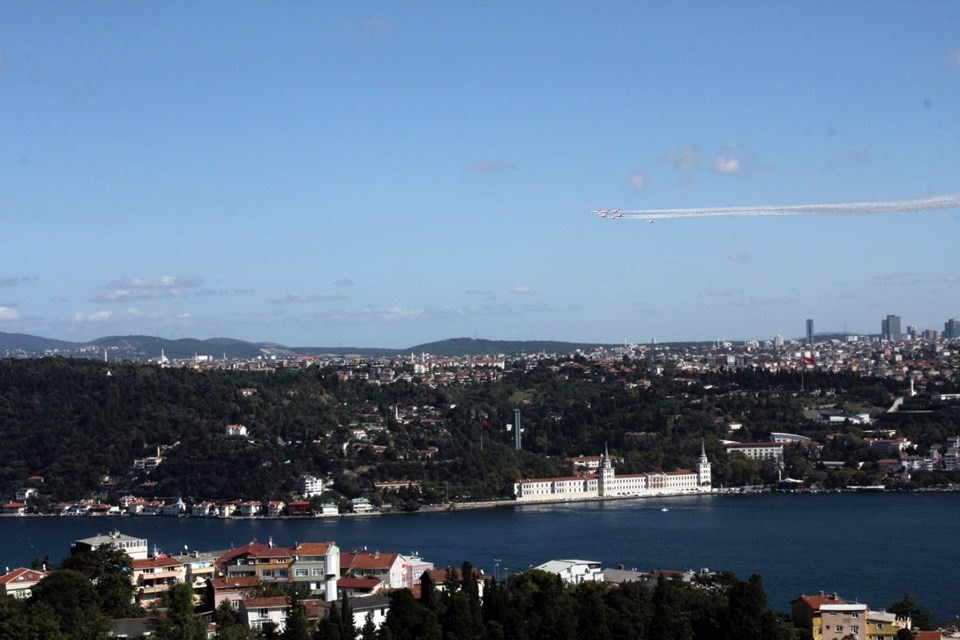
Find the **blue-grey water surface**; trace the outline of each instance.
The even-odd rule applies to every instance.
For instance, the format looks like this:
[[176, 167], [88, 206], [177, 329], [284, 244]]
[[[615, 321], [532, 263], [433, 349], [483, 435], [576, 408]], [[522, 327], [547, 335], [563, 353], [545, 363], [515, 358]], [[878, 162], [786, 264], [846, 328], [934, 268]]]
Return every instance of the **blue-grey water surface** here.
[[941, 620], [960, 615], [960, 554], [957, 544], [960, 527], [960, 493], [903, 494], [789, 494], [695, 497], [577, 503], [542, 506], [530, 505], [422, 514], [299, 520], [233, 520], [155, 517], [52, 517], [0, 518], [0, 564], [13, 567], [47, 555], [56, 562], [69, 552], [70, 542], [115, 528], [127, 534], [143, 537], [163, 551], [226, 549], [256, 539], [286, 545], [299, 541], [335, 541], [342, 550], [361, 549], [406, 553], [415, 551], [439, 567], [470, 561], [488, 573], [523, 570], [551, 559], [578, 558], [643, 570], [703, 568], [731, 571], [746, 579], [752, 572], [762, 574], [772, 609], [789, 611], [789, 602], [798, 595], [827, 591], [883, 609], [908, 591]]

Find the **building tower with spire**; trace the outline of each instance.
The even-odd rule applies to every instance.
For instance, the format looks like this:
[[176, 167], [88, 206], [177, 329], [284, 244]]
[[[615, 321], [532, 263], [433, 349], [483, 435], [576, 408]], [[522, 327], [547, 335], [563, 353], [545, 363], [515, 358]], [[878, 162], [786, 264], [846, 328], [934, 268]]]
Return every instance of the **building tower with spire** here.
[[712, 491], [712, 485], [711, 464], [708, 459], [705, 452], [705, 446], [703, 440], [701, 440], [701, 454], [697, 469], [697, 474], [698, 484], [701, 491]]
[[606, 497], [612, 494], [614, 484], [615, 474], [608, 451], [607, 445], [605, 443], [605, 449], [598, 480], [598, 493], [599, 497]]

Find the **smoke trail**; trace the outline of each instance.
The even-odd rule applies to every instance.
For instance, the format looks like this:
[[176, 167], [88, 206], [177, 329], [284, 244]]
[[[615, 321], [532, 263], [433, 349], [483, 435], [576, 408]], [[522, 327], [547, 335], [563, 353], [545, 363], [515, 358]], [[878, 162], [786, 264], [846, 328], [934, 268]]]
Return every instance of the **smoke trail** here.
[[603, 217], [612, 218], [655, 220], [702, 217], [794, 216], [821, 215], [863, 215], [889, 213], [903, 213], [955, 209], [960, 208], [960, 193], [955, 193], [916, 199], [851, 203], [734, 207], [720, 207], [673, 209], [631, 210], [601, 210], [595, 213]]

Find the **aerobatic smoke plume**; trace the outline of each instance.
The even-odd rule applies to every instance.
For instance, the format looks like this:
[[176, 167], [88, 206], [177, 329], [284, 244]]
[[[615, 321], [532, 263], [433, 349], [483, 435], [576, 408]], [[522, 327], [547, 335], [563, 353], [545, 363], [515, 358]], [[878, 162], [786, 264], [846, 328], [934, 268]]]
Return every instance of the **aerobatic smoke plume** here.
[[636, 210], [595, 210], [593, 214], [610, 219], [641, 219], [650, 221], [683, 218], [710, 217], [796, 216], [819, 215], [864, 215], [888, 213], [904, 213], [954, 209], [960, 208], [960, 193], [955, 193], [916, 199], [869, 202], [763, 206]]

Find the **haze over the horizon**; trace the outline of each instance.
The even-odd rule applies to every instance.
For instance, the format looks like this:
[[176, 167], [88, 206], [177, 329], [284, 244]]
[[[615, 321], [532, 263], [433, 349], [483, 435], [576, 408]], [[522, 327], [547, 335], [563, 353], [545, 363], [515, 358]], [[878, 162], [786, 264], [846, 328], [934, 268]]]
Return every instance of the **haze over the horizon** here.
[[941, 211], [864, 216], [724, 217], [664, 220], [655, 225], [617, 224], [588, 214], [595, 209], [651, 210], [913, 200], [960, 190], [960, 3], [744, 2], [736, 4], [536, 1], [521, 3], [230, 3], [9, 2], [0, 4], [0, 221], [5, 241], [0, 264], [0, 330], [77, 341], [118, 334], [206, 338], [218, 336], [299, 346], [403, 347], [454, 337], [603, 343], [797, 337], [811, 317], [818, 331], [878, 332], [881, 318], [892, 313], [921, 328], [942, 329], [945, 319], [960, 316], [960, 213]]

